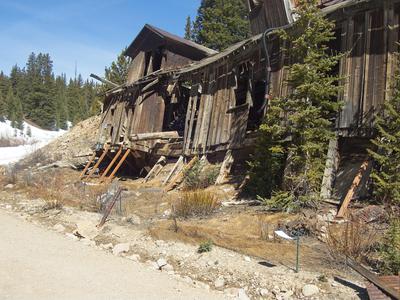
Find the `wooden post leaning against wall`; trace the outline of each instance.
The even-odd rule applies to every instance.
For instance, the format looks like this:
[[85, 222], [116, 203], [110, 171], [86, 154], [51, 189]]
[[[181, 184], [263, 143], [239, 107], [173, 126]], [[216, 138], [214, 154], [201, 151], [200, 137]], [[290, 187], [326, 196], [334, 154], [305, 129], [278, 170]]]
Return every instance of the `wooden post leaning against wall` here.
[[93, 162], [96, 156], [96, 152], [94, 152], [92, 156], [90, 158], [88, 162], [83, 170], [80, 175], [80, 179], [82, 179], [85, 175], [88, 169]]
[[107, 174], [113, 166], [121, 154], [122, 152], [122, 146], [121, 146], [110, 163], [109, 164], [106, 169], [101, 176], [100, 179], [101, 182], [104, 181], [104, 180], [107, 175]]
[[219, 174], [216, 180], [215, 185], [219, 185], [224, 183], [228, 175], [230, 174], [232, 166], [233, 166], [234, 160], [232, 153], [232, 150], [228, 150], [225, 155], [225, 157], [221, 166]]
[[105, 145], [104, 150], [102, 154], [87, 176], [87, 178], [89, 178], [93, 175], [96, 170], [107, 154], [109, 150], [110, 146], [109, 145]]
[[117, 172], [127, 158], [131, 151], [130, 147], [129, 149], [127, 149], [125, 153], [113, 171], [110, 175], [110, 176], [106, 178], [106, 180], [108, 183], [111, 182]]

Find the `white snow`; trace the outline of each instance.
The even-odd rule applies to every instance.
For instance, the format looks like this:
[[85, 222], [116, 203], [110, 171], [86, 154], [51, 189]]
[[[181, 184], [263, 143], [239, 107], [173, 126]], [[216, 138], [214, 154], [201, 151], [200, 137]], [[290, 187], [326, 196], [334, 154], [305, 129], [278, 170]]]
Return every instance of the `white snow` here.
[[[21, 145], [10, 147], [0, 147], [0, 165], [4, 165], [14, 163], [51, 142], [53, 140], [65, 133], [66, 131], [62, 130], [56, 131], [51, 131], [38, 128], [31, 124], [24, 122], [23, 125], [23, 130], [12, 128], [10, 121], [6, 120], [5, 122], [0, 122], [0, 139], [4, 139], [11, 140]], [[31, 132], [30, 137], [28, 134], [29, 129]]]

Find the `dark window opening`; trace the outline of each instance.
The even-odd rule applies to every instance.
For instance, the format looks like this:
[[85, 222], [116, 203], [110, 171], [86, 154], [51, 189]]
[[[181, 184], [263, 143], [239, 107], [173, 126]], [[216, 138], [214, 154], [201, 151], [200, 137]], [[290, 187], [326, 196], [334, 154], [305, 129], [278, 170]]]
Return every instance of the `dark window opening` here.
[[149, 74], [150, 60], [151, 62], [152, 53], [150, 52], [146, 52], [145, 55], [145, 67], [143, 72], [143, 76], [147, 76], [145, 75]]
[[247, 130], [257, 130], [261, 124], [263, 120], [264, 115], [265, 99], [265, 82], [263, 81], [259, 81], [254, 84], [253, 89], [253, 105], [250, 109], [249, 114], [247, 128]]
[[188, 89], [184, 88], [180, 88], [176, 95], [177, 99], [176, 103], [171, 103], [171, 97], [166, 98], [166, 105], [163, 124], [163, 131], [177, 131], [180, 136], [184, 135], [186, 117], [186, 113], [188, 105], [190, 94]]
[[248, 81], [247, 77], [243, 76], [238, 76], [237, 81], [237, 87], [235, 90], [235, 94], [236, 100], [235, 105], [236, 107], [242, 105], [246, 103], [248, 83]]
[[163, 56], [163, 51], [161, 47], [153, 52], [152, 67], [152, 72], [154, 72], [161, 69], [162, 62]]

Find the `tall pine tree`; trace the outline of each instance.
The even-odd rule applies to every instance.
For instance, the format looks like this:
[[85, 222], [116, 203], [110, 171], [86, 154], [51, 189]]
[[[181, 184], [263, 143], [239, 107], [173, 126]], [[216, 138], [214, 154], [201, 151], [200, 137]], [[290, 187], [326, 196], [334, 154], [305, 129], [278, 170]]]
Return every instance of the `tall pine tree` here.
[[242, 0], [202, 0], [193, 26], [193, 40], [198, 43], [215, 50], [222, 50], [233, 44], [242, 40], [250, 36], [250, 28], [247, 8]]
[[[328, 50], [327, 44], [334, 39], [334, 23], [322, 16], [317, 6], [317, 0], [300, 0], [297, 12], [298, 20], [290, 31], [281, 33], [281, 38], [289, 44], [288, 54], [295, 63], [290, 66], [289, 75], [290, 94], [285, 99], [273, 99], [269, 105], [265, 122], [260, 129], [261, 134], [259, 150], [256, 154], [252, 163], [252, 176], [255, 180], [255, 188], [257, 193], [268, 198], [267, 204], [274, 207], [287, 210], [295, 209], [305, 205], [315, 205], [319, 199], [319, 193], [323, 175], [326, 158], [327, 148], [330, 139], [334, 137], [334, 120], [341, 105], [337, 99], [340, 88], [338, 84], [339, 77], [331, 75], [341, 56], [332, 53]], [[266, 188], [261, 188], [261, 182], [256, 178], [268, 178]]]
[[392, 98], [384, 103], [384, 108], [381, 114], [377, 116], [375, 124], [377, 131], [377, 137], [371, 141], [375, 147], [368, 151], [375, 161], [377, 166], [372, 173], [372, 177], [374, 185], [374, 192], [376, 199], [383, 203], [387, 204], [400, 205], [400, 74], [395, 75]]

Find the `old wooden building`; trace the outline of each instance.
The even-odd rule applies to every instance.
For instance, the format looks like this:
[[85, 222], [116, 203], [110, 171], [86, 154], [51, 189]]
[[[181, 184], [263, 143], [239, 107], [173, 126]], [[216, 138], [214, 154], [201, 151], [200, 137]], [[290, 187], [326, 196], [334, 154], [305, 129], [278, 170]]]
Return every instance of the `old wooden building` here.
[[[249, 8], [251, 26], [254, 36], [219, 53], [165, 32], [147, 24], [125, 52], [132, 60], [127, 83], [107, 92], [99, 136], [98, 159], [92, 169], [101, 168], [101, 178], [112, 178], [123, 163], [136, 174], [146, 175], [160, 157], [180, 161], [199, 155], [217, 155], [220, 161], [232, 161], [232, 155], [250, 145], [267, 108], [269, 96], [284, 99], [289, 89], [287, 82], [289, 64], [273, 28], [284, 26], [288, 29], [295, 20], [296, 0], [244, 0]], [[391, 80], [395, 67], [395, 53], [399, 36], [400, 0], [321, 0], [321, 11], [336, 22], [335, 35], [336, 39], [330, 46], [332, 50], [345, 53], [336, 71], [343, 79], [344, 90], [337, 98], [345, 104], [337, 119], [337, 131], [342, 140], [351, 137], [370, 138], [374, 114], [389, 96]], [[336, 154], [334, 150], [330, 155], [331, 159]]]

